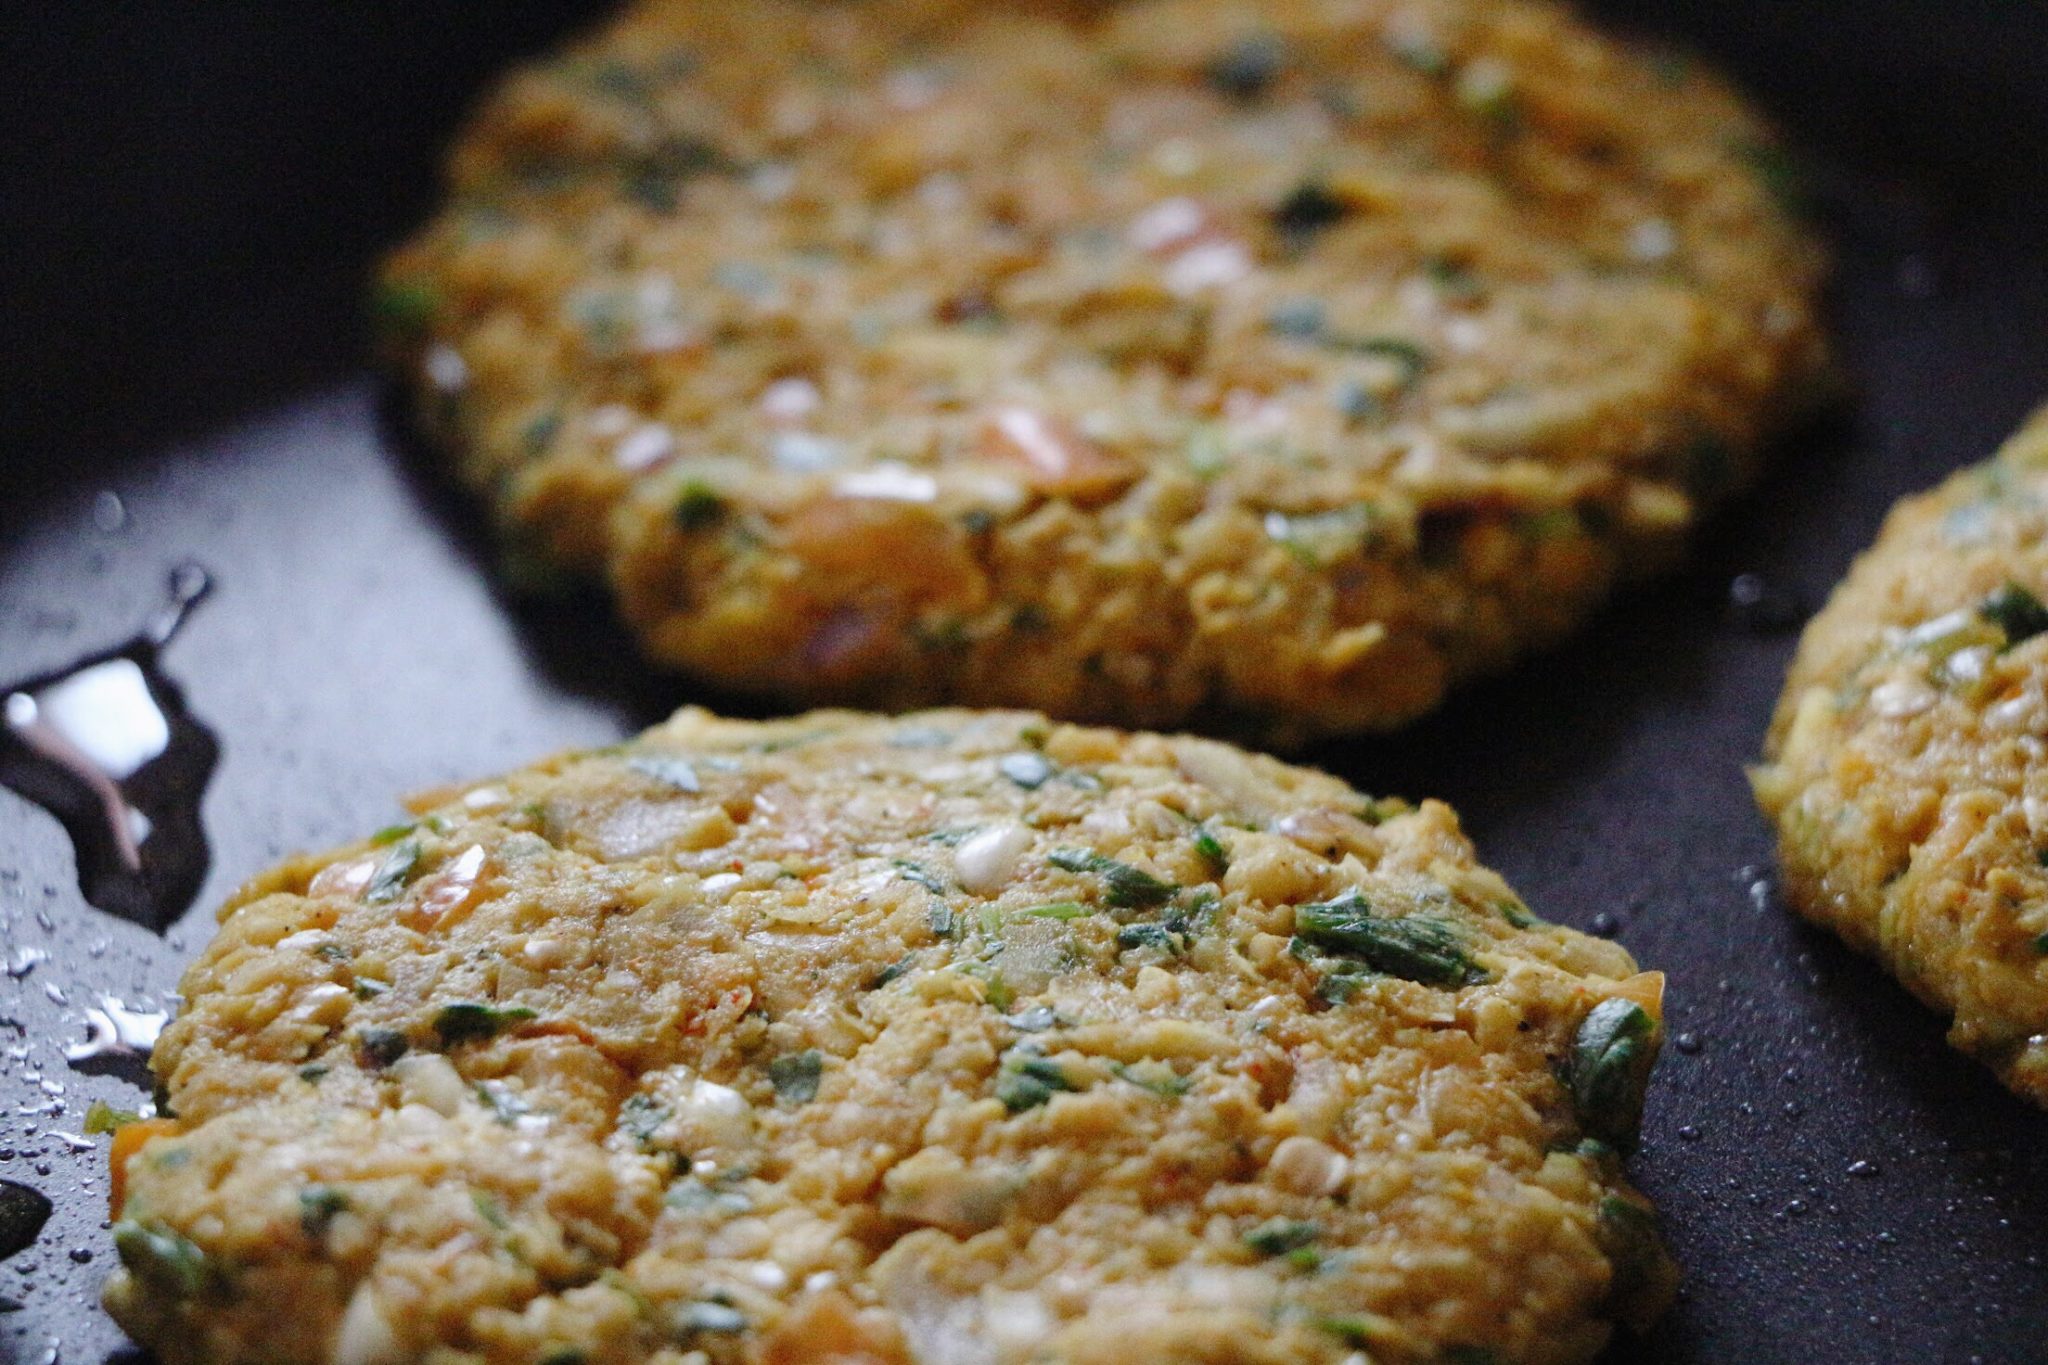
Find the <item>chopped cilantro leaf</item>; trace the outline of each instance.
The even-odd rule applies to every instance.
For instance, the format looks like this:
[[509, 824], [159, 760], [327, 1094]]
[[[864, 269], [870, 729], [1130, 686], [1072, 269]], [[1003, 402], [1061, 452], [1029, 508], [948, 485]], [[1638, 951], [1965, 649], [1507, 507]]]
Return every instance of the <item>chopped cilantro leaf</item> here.
[[1416, 915], [1397, 918], [1374, 915], [1364, 896], [1354, 892], [1334, 901], [1300, 905], [1296, 909], [1296, 935], [1317, 948], [1358, 958], [1377, 972], [1430, 985], [1453, 987], [1485, 980], [1486, 972], [1471, 959], [1457, 931], [1439, 919]]
[[1283, 1218], [1273, 1218], [1251, 1229], [1244, 1234], [1243, 1240], [1250, 1249], [1262, 1256], [1277, 1256], [1306, 1246], [1317, 1239], [1320, 1230], [1314, 1223]]
[[2048, 630], [2048, 609], [2035, 594], [2018, 584], [2009, 581], [1985, 596], [1978, 609], [1980, 615], [1999, 627], [2005, 633], [2007, 649]]
[[467, 1042], [486, 1040], [535, 1017], [535, 1011], [524, 1006], [500, 1007], [477, 1002], [456, 1002], [443, 1006], [434, 1016], [432, 1027], [444, 1047], [453, 1047]]
[[780, 1100], [792, 1104], [808, 1103], [817, 1096], [823, 1069], [823, 1056], [816, 1048], [776, 1057], [767, 1067], [768, 1074]]
[[1135, 867], [1090, 850], [1060, 849], [1050, 854], [1048, 860], [1054, 866], [1070, 872], [1095, 874], [1103, 878], [1106, 904], [1116, 908], [1146, 908], [1163, 904], [1172, 897], [1177, 888]]

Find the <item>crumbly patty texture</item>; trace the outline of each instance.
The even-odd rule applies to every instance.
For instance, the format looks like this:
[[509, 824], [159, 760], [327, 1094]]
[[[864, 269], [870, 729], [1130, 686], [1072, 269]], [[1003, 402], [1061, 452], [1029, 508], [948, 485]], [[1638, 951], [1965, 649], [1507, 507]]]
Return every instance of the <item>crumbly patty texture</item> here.
[[1023, 705], [1079, 720], [1162, 727], [1197, 718], [1277, 742], [1399, 723], [1431, 708], [1449, 684], [1565, 633], [1620, 581], [1668, 563], [1701, 510], [1748, 475], [1760, 440], [1812, 397], [1824, 366], [1813, 310], [1819, 253], [1780, 207], [1788, 165], [1767, 131], [1711, 72], [1591, 33], [1561, 9], [1519, 0], [1176, 0], [1090, 5], [641, 3], [590, 42], [518, 74], [485, 106], [453, 153], [447, 209], [389, 263], [379, 307], [426, 424], [496, 510], [520, 562], [604, 577], [649, 655], [727, 687], [808, 703]]
[[638, 739], [418, 803], [418, 822], [262, 877], [228, 905], [154, 1059], [176, 1125], [126, 1150], [109, 1308], [166, 1362], [868, 1362], [879, 1365], [1165, 1362], [1586, 1361], [1620, 1322], [1653, 1317], [1672, 1287], [1652, 1213], [1621, 1176], [1659, 1036], [1660, 981], [1615, 945], [1540, 922], [1473, 854], [1447, 807], [1371, 800], [1333, 778], [1209, 741], [1057, 726], [1032, 713], [941, 711], [888, 720], [835, 711], [763, 725], [687, 711]]
[[1921, 999], [1953, 1017], [1949, 1041], [1992, 1067], [2012, 1090], [2048, 1106], [2048, 740], [2048, 416], [2044, 408], [1989, 462], [1958, 473], [1937, 488], [1903, 500], [1804, 635], [1753, 781], [1761, 809], [1777, 824], [1787, 893], [1798, 909], [1880, 960]]

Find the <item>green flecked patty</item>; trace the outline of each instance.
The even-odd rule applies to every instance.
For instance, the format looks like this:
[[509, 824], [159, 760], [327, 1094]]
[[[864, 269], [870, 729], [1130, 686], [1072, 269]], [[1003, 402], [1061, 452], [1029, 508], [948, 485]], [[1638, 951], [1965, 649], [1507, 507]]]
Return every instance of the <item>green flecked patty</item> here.
[[1824, 367], [1814, 314], [1819, 253], [1782, 207], [1789, 164], [1761, 123], [1709, 71], [1600, 37], [1560, 8], [1524, 0], [1148, 0], [1092, 6], [649, 1], [588, 41], [512, 77], [455, 146], [445, 211], [389, 262], [379, 305], [394, 355], [455, 469], [493, 503], [517, 563], [604, 579], [649, 656], [725, 686], [803, 702], [1024, 704], [1073, 718], [1159, 726], [1199, 719], [1281, 741], [1400, 723], [1434, 706], [1448, 685], [1566, 633], [1622, 580], [1666, 565], [1701, 512], [1748, 476], [1759, 443], [1804, 401]]
[[887, 720], [838, 711], [758, 725], [688, 711], [632, 742], [419, 800], [415, 824], [262, 876], [230, 902], [153, 1062], [175, 1117], [123, 1146], [111, 1311], [165, 1362], [820, 1362], [938, 1365], [1091, 1362], [1589, 1361], [1619, 1322], [1654, 1316], [1671, 1290], [1653, 1214], [1622, 1177], [1660, 1035], [1660, 982], [1615, 945], [1539, 922], [1473, 854], [1447, 807], [1372, 800], [1333, 778], [1204, 740], [1057, 726], [1034, 714], [940, 711]]
[[2048, 754], [2041, 738], [2048, 726], [2048, 418], [2044, 409], [1996, 457], [1896, 506], [1878, 537], [1805, 631], [1753, 781], [1760, 806], [1777, 826], [1788, 894], [1801, 911], [1883, 961], [1916, 994], [1951, 1017], [1950, 1042], [1989, 1064], [2014, 1091], [2048, 1105]]

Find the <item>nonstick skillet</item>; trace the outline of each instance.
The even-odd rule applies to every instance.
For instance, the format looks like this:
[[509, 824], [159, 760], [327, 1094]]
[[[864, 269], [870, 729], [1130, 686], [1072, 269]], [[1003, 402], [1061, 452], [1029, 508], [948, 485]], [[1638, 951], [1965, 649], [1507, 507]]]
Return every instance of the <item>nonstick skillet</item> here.
[[[85, 1133], [94, 1101], [125, 1110], [148, 1098], [133, 1049], [231, 886], [292, 848], [326, 846], [387, 822], [396, 794], [505, 767], [558, 747], [607, 742], [703, 694], [637, 670], [599, 602], [518, 603], [496, 592], [473, 514], [419, 463], [365, 367], [359, 302], [366, 265], [431, 203], [434, 163], [455, 120], [493, 70], [590, 20], [595, 6], [539, 3], [140, 6], [102, 2], [8, 10], [0, 35], [11, 94], [0, 153], [0, 694], [40, 694], [84, 668], [165, 723], [129, 740], [157, 880], [93, 877], [110, 851], [75, 844], [51, 806], [85, 831], [103, 808], [1, 761], [0, 826], [0, 1178], [46, 1194], [53, 1210], [29, 1247], [0, 1264], [0, 1362], [96, 1362], [128, 1349], [95, 1300], [113, 1253], [104, 1222], [107, 1138]], [[1404, 735], [1326, 747], [1308, 756], [1371, 790], [1451, 799], [1489, 860], [1548, 916], [1615, 937], [1671, 978], [1668, 1045], [1634, 1173], [1660, 1206], [1687, 1277], [1679, 1304], [1652, 1334], [1610, 1352], [1618, 1361], [2048, 1361], [2048, 1121], [1942, 1045], [1940, 1023], [1870, 965], [1792, 919], [1774, 893], [1767, 836], [1743, 784], [1797, 630], [1896, 497], [1986, 453], [2048, 390], [2048, 11], [2034, 0], [1610, 1], [1604, 18], [1695, 46], [1745, 82], [1809, 153], [1804, 189], [1839, 256], [1832, 319], [1858, 390], [1840, 418], [1781, 447], [1764, 482], [1712, 524], [1683, 575], [1633, 595], [1561, 650], [1465, 694]], [[179, 795], [203, 783], [198, 843], [179, 827]], [[0, 1251], [38, 1209], [22, 1196], [0, 1218]], [[196, 887], [190, 907], [158, 933], [145, 921]], [[199, 598], [170, 633], [172, 597]]]

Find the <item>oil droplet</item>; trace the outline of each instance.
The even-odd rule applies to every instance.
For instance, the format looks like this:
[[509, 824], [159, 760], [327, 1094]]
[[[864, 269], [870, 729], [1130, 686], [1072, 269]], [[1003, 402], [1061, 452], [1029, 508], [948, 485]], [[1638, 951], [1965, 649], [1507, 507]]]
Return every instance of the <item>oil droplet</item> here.
[[123, 529], [129, 520], [125, 505], [119, 495], [109, 490], [103, 490], [95, 496], [92, 509], [92, 519], [96, 527], [104, 533], [113, 534]]
[[4, 969], [7, 976], [19, 980], [30, 974], [38, 965], [49, 960], [49, 952], [40, 948], [24, 945], [15, 949], [6, 959]]
[[4, 1260], [23, 1250], [33, 1243], [52, 1212], [51, 1201], [38, 1190], [12, 1181], [0, 1180], [0, 1260]]
[[75, 1066], [101, 1059], [146, 1058], [154, 1047], [169, 1018], [168, 1012], [158, 1010], [129, 1009], [120, 1000], [101, 995], [96, 1004], [85, 1008], [87, 1037], [83, 1042], [67, 1045], [64, 1050], [65, 1058]]
[[1846, 1173], [1853, 1177], [1869, 1179], [1877, 1177], [1880, 1173], [1879, 1168], [1872, 1162], [1860, 1159], [1850, 1163]]
[[200, 798], [219, 756], [216, 737], [187, 711], [181, 691], [158, 669], [159, 654], [212, 585], [202, 567], [185, 562], [170, 574], [167, 603], [135, 639], [52, 673], [0, 687], [0, 783], [54, 814], [73, 842], [82, 893], [92, 905], [161, 933], [190, 903], [207, 872], [208, 853], [198, 816]]
[[1590, 925], [1592, 933], [1601, 937], [1613, 937], [1621, 927], [1618, 917], [1608, 911], [1600, 911], [1594, 916]]
[[1680, 1052], [1690, 1055], [1696, 1055], [1703, 1050], [1703, 1041], [1696, 1034], [1689, 1032], [1681, 1032], [1675, 1039], [1675, 1045]]
[[1744, 629], [1759, 634], [1779, 634], [1800, 625], [1809, 613], [1798, 594], [1789, 589], [1772, 584], [1759, 573], [1743, 573], [1731, 580], [1728, 591], [1728, 607], [1731, 618]]

